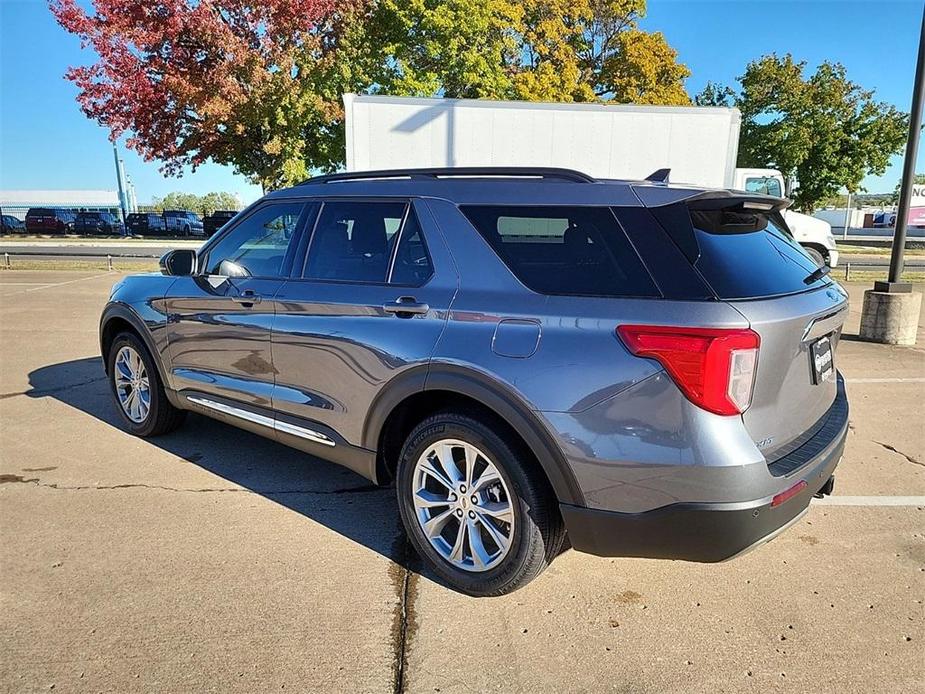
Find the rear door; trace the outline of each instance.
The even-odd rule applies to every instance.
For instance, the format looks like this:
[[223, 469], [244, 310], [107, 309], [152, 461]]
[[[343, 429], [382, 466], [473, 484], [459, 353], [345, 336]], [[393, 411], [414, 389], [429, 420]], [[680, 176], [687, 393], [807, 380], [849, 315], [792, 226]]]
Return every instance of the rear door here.
[[225, 399], [261, 407], [270, 407], [274, 376], [270, 343], [270, 333], [276, 310], [276, 295], [289, 273], [296, 244], [295, 239], [307, 216], [313, 213], [315, 205], [286, 201], [263, 204], [203, 250], [198, 275], [176, 278], [166, 297], [172, 387], [194, 397], [206, 396], [214, 404]]
[[273, 364], [277, 374], [272, 403], [281, 422], [320, 422], [354, 445], [361, 444], [363, 425], [371, 404], [387, 382], [412, 369], [426, 367], [445, 322], [457, 284], [456, 272], [440, 233], [426, 208], [406, 200], [359, 200], [341, 199], [325, 201], [311, 238], [305, 264], [276, 296], [277, 314], [272, 336]]
[[768, 210], [766, 201], [719, 198], [701, 200], [676, 206], [679, 210], [653, 210], [678, 239], [685, 222], [692, 242], [687, 251], [693, 254], [694, 266], [720, 299], [728, 303], [746, 318], [761, 338], [751, 405], [743, 415], [744, 424], [764, 455], [770, 460], [788, 451], [789, 445], [815, 426], [831, 408], [837, 395], [837, 346], [848, 311], [847, 293], [828, 277], [812, 274], [820, 270], [791, 237], [778, 214]]

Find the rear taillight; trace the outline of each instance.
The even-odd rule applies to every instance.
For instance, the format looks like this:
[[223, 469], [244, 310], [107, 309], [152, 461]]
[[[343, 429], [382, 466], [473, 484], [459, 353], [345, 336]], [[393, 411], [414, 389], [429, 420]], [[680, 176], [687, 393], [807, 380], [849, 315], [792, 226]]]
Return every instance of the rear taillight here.
[[744, 412], [750, 404], [760, 342], [759, 335], [750, 329], [724, 329], [637, 325], [622, 325], [617, 328], [617, 333], [630, 352], [637, 356], [651, 358], [659, 361], [688, 399], [708, 411], [723, 415], [735, 415]]

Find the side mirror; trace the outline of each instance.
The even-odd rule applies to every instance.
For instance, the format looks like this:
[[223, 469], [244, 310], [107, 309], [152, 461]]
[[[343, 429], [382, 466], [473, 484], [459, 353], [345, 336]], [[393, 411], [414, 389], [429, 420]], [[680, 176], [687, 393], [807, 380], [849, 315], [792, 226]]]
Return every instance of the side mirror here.
[[218, 275], [226, 277], [244, 278], [252, 276], [251, 274], [246, 268], [239, 264], [229, 260], [224, 260], [220, 262]]
[[162, 274], [170, 276], [190, 276], [194, 274], [197, 268], [197, 255], [195, 250], [191, 249], [182, 248], [170, 251], [160, 258], [159, 264]]

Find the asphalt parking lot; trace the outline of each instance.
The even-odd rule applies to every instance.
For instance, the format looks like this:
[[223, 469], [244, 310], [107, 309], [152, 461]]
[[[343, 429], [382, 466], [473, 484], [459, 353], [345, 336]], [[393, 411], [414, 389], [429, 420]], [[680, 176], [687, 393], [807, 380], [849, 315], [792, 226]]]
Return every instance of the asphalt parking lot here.
[[852, 409], [848, 447], [837, 474], [836, 497], [815, 505], [799, 524], [760, 550], [723, 565], [597, 558], [568, 551], [529, 587], [503, 598], [476, 600], [452, 592], [423, 574], [403, 539], [391, 490], [378, 490], [350, 472], [208, 419], [192, 416], [176, 434], [145, 442], [119, 430], [98, 355], [97, 320], [116, 273], [8, 271], [0, 273], [0, 691], [216, 691], [485, 692], [489, 691], [750, 692], [925, 692], [925, 330], [920, 323], [918, 348], [887, 347], [855, 341], [864, 284], [850, 285], [854, 309], [836, 360], [847, 380]]

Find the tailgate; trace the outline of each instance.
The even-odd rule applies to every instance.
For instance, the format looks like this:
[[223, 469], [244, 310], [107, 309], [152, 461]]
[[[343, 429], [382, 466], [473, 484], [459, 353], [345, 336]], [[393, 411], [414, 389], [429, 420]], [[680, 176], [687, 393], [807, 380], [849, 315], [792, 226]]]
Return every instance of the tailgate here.
[[761, 339], [751, 407], [743, 414], [743, 420], [750, 435], [769, 461], [789, 451], [788, 446], [821, 419], [833, 404], [837, 390], [835, 368], [837, 364], [836, 354], [842, 327], [848, 312], [847, 296], [838, 285], [832, 284], [807, 292], [761, 300], [733, 301], [729, 303], [745, 317]]

